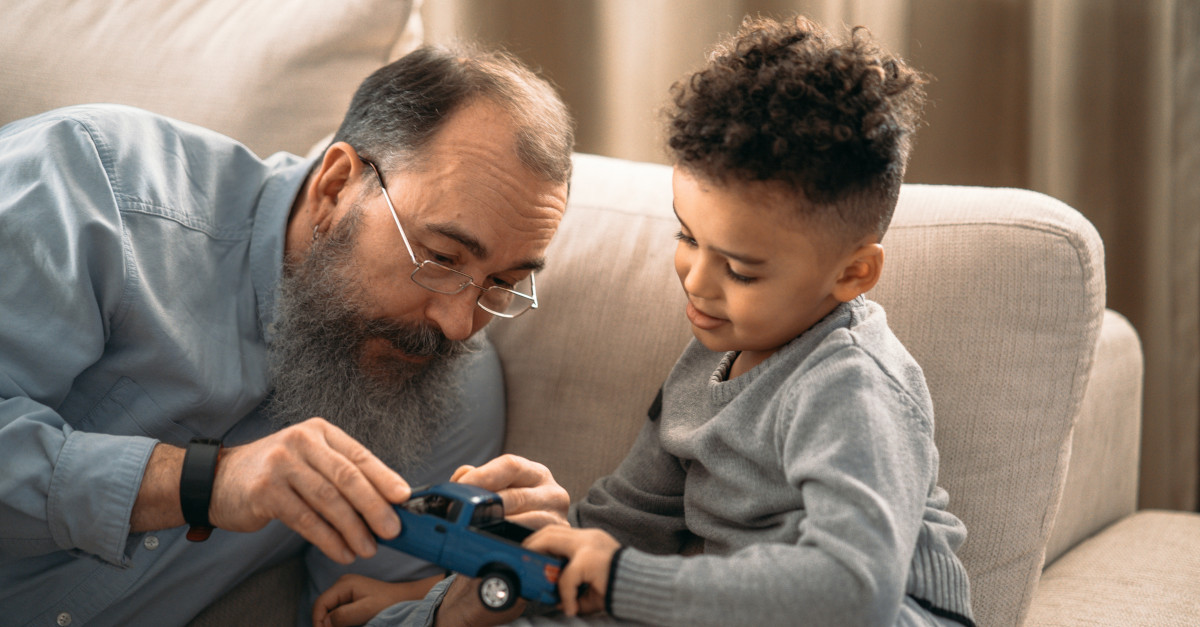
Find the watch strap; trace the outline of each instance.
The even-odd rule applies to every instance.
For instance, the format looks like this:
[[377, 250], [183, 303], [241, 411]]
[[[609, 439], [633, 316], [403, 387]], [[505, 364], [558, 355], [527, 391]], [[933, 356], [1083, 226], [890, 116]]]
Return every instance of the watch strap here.
[[185, 452], [180, 479], [180, 502], [184, 520], [189, 526], [187, 539], [194, 542], [206, 540], [213, 530], [208, 515], [217, 464], [222, 446], [219, 440], [203, 438], [193, 438], [189, 443]]

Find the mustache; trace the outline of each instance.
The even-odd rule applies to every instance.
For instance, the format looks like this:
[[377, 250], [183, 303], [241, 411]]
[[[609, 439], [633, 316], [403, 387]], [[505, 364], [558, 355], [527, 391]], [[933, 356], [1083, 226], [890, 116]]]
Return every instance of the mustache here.
[[381, 339], [388, 342], [392, 347], [408, 355], [419, 357], [429, 357], [450, 358], [468, 351], [464, 342], [451, 340], [432, 325], [404, 323], [380, 319], [365, 320], [365, 332], [369, 337]]

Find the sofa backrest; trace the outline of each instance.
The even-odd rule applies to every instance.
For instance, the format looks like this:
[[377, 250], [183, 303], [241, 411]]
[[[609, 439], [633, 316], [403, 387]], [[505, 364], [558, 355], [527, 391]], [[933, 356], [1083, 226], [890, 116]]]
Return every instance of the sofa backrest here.
[[581, 497], [593, 481], [616, 467], [633, 442], [662, 381], [691, 337], [690, 326], [682, 314], [685, 303], [672, 263], [678, 226], [671, 209], [670, 167], [581, 154], [576, 156], [567, 213], [547, 253], [547, 268], [538, 275], [539, 309], [514, 320], [495, 321], [487, 328], [503, 362], [508, 400], [508, 420], [505, 450], [545, 463], [574, 499]]
[[[1061, 496], [1072, 428], [1087, 382], [1104, 308], [1103, 252], [1097, 232], [1078, 212], [1042, 194], [1010, 189], [906, 185], [887, 237], [884, 278], [869, 296], [885, 306], [891, 326], [924, 368], [935, 405], [942, 485], [951, 493], [951, 510], [966, 522], [969, 536], [960, 553], [971, 575], [975, 614], [980, 625], [1019, 625], [1039, 574], [1051, 525]], [[488, 328], [505, 368], [509, 416], [506, 450], [544, 462], [576, 499], [593, 480], [616, 467], [638, 432], [657, 389], [691, 335], [683, 313], [684, 299], [671, 263], [678, 225], [671, 211], [670, 168], [578, 154], [567, 215], [548, 253], [549, 265], [539, 276], [540, 310], [515, 320], [497, 322]]]
[[137, 106], [215, 130], [240, 140], [263, 157], [281, 149], [303, 155], [314, 142], [337, 128], [359, 82], [379, 66], [418, 46], [423, 29], [412, 0], [355, 0], [333, 4], [308, 0], [133, 0], [94, 2], [67, 0], [5, 0], [0, 31], [0, 124], [67, 105], [108, 102]]
[[951, 494], [951, 509], [967, 523], [968, 538], [960, 553], [971, 575], [976, 615], [981, 625], [1018, 625], [1030, 601], [1061, 496], [1070, 452], [1071, 432], [1087, 385], [1104, 312], [1105, 292], [1102, 245], [1095, 229], [1078, 212], [1051, 198], [1026, 190], [905, 185], [893, 225], [885, 239], [885, 277], [870, 296], [887, 308], [890, 324], [924, 369], [935, 404], [936, 437], [941, 455], [940, 482]]

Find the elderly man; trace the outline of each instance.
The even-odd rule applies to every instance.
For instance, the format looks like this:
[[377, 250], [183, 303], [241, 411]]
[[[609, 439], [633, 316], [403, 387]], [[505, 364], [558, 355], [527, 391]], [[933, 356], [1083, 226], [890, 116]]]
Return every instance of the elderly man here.
[[[504, 55], [423, 48], [364, 80], [333, 142], [316, 163], [283, 153], [261, 160], [231, 139], [140, 111], [111, 105], [68, 108], [20, 121], [0, 130], [0, 341], [0, 617], [15, 624], [171, 624], [185, 621], [248, 573], [299, 551], [306, 540], [339, 564], [376, 554], [373, 533], [391, 538], [400, 528], [390, 504], [408, 498], [409, 486], [389, 465], [406, 472], [471, 461], [469, 409], [452, 400], [490, 370], [477, 356], [487, 347], [476, 335], [494, 317], [511, 318], [537, 306], [536, 273], [565, 208], [573, 136], [565, 107], [547, 84]], [[560, 516], [567, 497], [541, 467], [509, 457], [467, 473], [462, 480], [501, 490], [511, 511]]]

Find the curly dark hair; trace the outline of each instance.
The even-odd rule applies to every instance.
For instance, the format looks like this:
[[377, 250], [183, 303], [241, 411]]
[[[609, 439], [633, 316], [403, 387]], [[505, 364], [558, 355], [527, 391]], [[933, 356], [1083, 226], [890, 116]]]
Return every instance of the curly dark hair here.
[[797, 207], [803, 216], [838, 220], [844, 235], [855, 238], [872, 233], [881, 238], [891, 219], [924, 100], [924, 77], [899, 59], [882, 51], [864, 27], [855, 28], [840, 42], [815, 23], [800, 15], [786, 22], [747, 17], [736, 34], [717, 45], [704, 68], [672, 86], [674, 108], [668, 113], [669, 145], [676, 164], [695, 176], [717, 183], [778, 182], [803, 196]]

